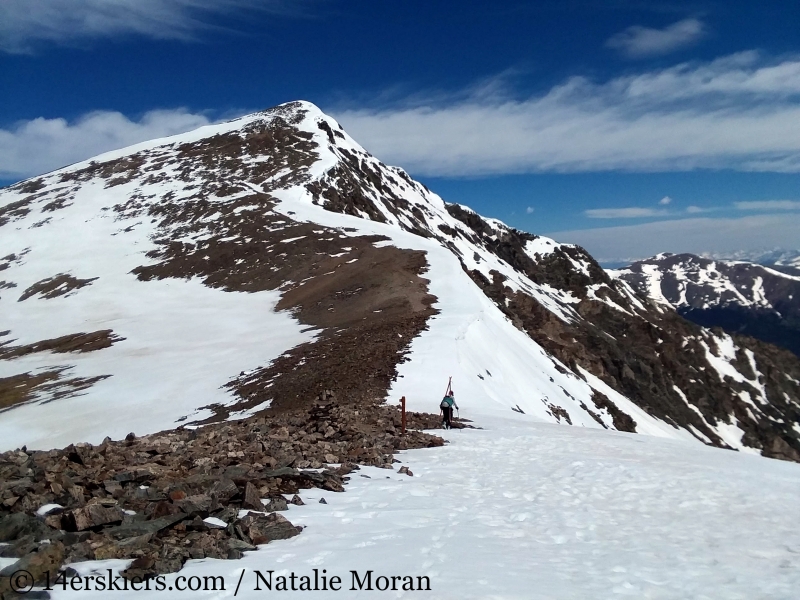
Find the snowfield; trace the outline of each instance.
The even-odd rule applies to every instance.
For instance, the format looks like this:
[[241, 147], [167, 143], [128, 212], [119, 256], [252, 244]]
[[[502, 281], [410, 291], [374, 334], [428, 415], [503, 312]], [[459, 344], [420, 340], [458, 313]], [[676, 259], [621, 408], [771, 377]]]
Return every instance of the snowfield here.
[[[528, 416], [516, 415], [479, 419], [483, 430], [450, 431], [448, 447], [404, 452], [398, 458], [413, 471], [413, 477], [369, 466], [354, 472], [344, 494], [304, 489], [305, 506], [291, 506], [287, 517], [306, 528], [297, 538], [267, 544], [239, 561], [190, 560], [180, 573], [166, 576], [166, 585], [174, 585], [177, 577], [219, 575], [225, 577], [226, 591], [186, 593], [186, 597], [230, 598], [242, 577], [238, 597], [253, 600], [271, 595], [263, 586], [256, 592], [257, 571], [279, 576], [323, 574], [342, 577], [342, 591], [282, 592], [279, 597], [360, 598], [605, 599], [795, 599], [800, 588], [800, 466], [681, 441], [577, 427], [563, 427], [535, 422]], [[370, 569], [374, 576], [429, 576], [431, 591], [350, 591], [353, 570], [363, 579]], [[73, 565], [81, 574], [124, 568], [126, 561]], [[53, 599], [96, 598], [98, 592], [55, 591]], [[143, 600], [163, 598], [165, 592], [140, 592], [123, 595]]]

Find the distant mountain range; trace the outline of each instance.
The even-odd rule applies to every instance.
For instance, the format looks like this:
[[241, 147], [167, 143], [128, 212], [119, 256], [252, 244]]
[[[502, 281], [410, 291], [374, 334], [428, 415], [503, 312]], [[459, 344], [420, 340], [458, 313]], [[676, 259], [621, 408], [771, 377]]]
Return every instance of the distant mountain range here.
[[687, 319], [705, 327], [720, 327], [726, 331], [750, 336], [787, 349], [800, 356], [800, 269], [800, 254], [793, 252], [782, 252], [759, 256], [762, 260], [772, 260], [772, 267], [750, 262], [712, 259], [689, 254], [661, 254], [652, 258], [636, 262], [624, 269], [608, 271], [615, 277], [625, 281], [657, 304], [670, 306]]

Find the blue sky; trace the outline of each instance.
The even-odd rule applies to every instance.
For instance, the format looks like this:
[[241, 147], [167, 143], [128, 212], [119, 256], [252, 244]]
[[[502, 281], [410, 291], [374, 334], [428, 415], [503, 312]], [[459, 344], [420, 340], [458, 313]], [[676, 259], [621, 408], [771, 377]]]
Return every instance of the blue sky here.
[[449, 201], [460, 202], [517, 227], [584, 245], [604, 262], [640, 257], [661, 251], [730, 252], [777, 247], [800, 248], [800, 9], [797, 1], [730, 1], [542, 0], [535, 2], [371, 2], [352, 0], [2, 0], [0, 14], [0, 182], [6, 184], [107, 150], [296, 99], [310, 100], [337, 119], [365, 147], [386, 162], [400, 165]]

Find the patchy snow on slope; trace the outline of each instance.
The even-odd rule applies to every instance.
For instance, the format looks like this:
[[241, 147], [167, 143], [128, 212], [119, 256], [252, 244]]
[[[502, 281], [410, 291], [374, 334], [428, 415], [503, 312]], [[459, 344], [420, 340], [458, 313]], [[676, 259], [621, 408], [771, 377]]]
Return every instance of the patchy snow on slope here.
[[534, 240], [530, 240], [526, 242], [525, 249], [526, 252], [530, 257], [535, 259], [537, 254], [542, 257], [549, 255], [557, 248], [561, 245], [549, 238], [543, 237], [538, 237]]
[[[796, 465], [668, 439], [534, 423], [530, 417], [487, 418], [476, 423], [486, 429], [449, 431], [450, 444], [442, 448], [410, 451], [398, 455], [414, 477], [383, 469], [365, 467], [353, 473], [344, 493], [337, 494], [317, 489], [301, 491], [305, 506], [290, 506], [287, 517], [306, 528], [298, 537], [261, 546], [238, 561], [190, 560], [180, 573], [165, 576], [165, 585], [176, 585], [178, 577], [221, 575], [225, 581], [225, 591], [196, 593], [209, 598], [232, 598], [239, 582], [237, 598], [253, 600], [273, 595], [255, 573], [277, 577], [327, 575], [341, 577], [341, 591], [312, 591], [313, 598], [383, 598], [577, 600], [600, 598], [688, 598], [793, 600], [800, 585], [800, 525], [793, 510], [800, 488], [800, 468]], [[424, 577], [430, 581], [430, 592], [377, 591], [379, 576]], [[82, 575], [122, 569], [128, 561], [107, 561], [72, 565]], [[53, 600], [92, 598], [96, 592], [51, 591]], [[372, 589], [352, 590], [354, 570], [362, 581], [371, 569]], [[166, 592], [126, 592], [134, 600], [157, 600]], [[285, 591], [280, 597], [309, 597], [309, 592]]]
[[[2, 277], [18, 285], [0, 295], [3, 328], [11, 331], [3, 340], [26, 344], [65, 335], [109, 329], [125, 339], [108, 348], [84, 353], [39, 352], [0, 362], [0, 377], [69, 367], [68, 376], [86, 378], [110, 375], [77, 395], [42, 405], [47, 396], [0, 413], [0, 451], [20, 447], [47, 449], [81, 441], [98, 443], [107, 435], [118, 440], [130, 432], [144, 434], [179, 425], [178, 420], [204, 418], [212, 413], [198, 408], [215, 403], [226, 405], [235, 399], [221, 387], [244, 368], [254, 368], [269, 362], [287, 350], [314, 337], [312, 332], [301, 332], [301, 325], [290, 314], [274, 312], [280, 293], [232, 294], [205, 286], [200, 281], [171, 279], [141, 282], [129, 271], [150, 261], [144, 254], [155, 247], [150, 239], [153, 229], [147, 220], [115, 220], [116, 214], [103, 208], [126, 200], [136, 183], [104, 188], [102, 180], [82, 184], [71, 206], [54, 211], [50, 221], [42, 227], [31, 227], [40, 216], [37, 211], [4, 227], [0, 240], [0, 257], [30, 247], [20, 263], [12, 263]], [[81, 278], [97, 278], [90, 285], [50, 300], [34, 296], [19, 302], [20, 294], [33, 283], [62, 272]]]

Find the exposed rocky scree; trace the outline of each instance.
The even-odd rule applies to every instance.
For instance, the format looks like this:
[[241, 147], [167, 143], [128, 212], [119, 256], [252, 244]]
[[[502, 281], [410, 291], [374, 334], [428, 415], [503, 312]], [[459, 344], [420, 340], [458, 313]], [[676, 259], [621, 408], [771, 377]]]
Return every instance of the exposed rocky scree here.
[[[297, 535], [301, 530], [279, 513], [292, 504], [302, 504], [298, 490], [314, 488], [330, 493], [342, 492], [350, 474], [361, 464], [393, 469], [394, 451], [443, 445], [443, 439], [417, 429], [438, 427], [438, 415], [407, 413], [409, 431], [401, 436], [399, 410], [379, 403], [341, 406], [327, 390], [306, 413], [278, 414], [209, 425], [194, 429], [182, 428], [141, 437], [132, 434], [122, 441], [105, 440], [101, 445], [79, 444], [60, 450], [30, 452], [23, 449], [0, 454], [0, 543], [1, 556], [23, 557], [8, 569], [9, 573], [25, 567], [41, 582], [47, 569], [53, 578], [60, 567], [76, 561], [116, 558], [134, 559], [123, 576], [144, 578], [176, 571], [190, 558], [238, 558], [256, 546]], [[8, 586], [8, 578], [2, 577], [0, 586]], [[0, 587], [0, 595], [11, 592]]]

